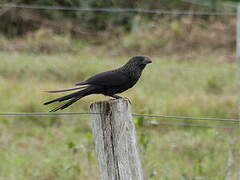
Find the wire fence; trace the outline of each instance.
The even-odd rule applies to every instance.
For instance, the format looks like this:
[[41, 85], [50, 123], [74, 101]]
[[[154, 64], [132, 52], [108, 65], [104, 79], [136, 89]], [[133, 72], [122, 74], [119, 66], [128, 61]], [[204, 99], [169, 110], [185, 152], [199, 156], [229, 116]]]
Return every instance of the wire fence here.
[[218, 12], [202, 11], [198, 11], [178, 10], [166, 10], [154, 9], [126, 8], [89, 8], [75, 7], [55, 6], [34, 5], [21, 4], [0, 4], [0, 7], [13, 8], [35, 9], [42, 10], [53, 10], [72, 11], [92, 12], [100, 12], [119, 13], [136, 13], [155, 14], [163, 15], [165, 14], [180, 15], [209, 16], [236, 16], [236, 13], [232, 12]]
[[80, 112], [51, 112], [53, 113], [47, 112], [42, 112], [28, 113], [24, 112], [26, 113], [18, 113], [14, 112], [12, 113], [0, 113], [0, 116], [59, 116], [64, 115], [62, 116], [67, 115], [87, 115], [94, 114], [98, 114], [100, 113], [96, 113]]
[[153, 119], [155, 120], [149, 119], [149, 122], [148, 120], [147, 124], [155, 126], [163, 125], [170, 126], [181, 126], [188, 127], [205, 128], [213, 128], [230, 129], [234, 129], [239, 128], [239, 126], [235, 126], [231, 125], [232, 126], [223, 125], [225, 126], [221, 125], [212, 125], [200, 123], [193, 122], [195, 123], [189, 122], [185, 122], [169, 121], [161, 121], [158, 119]]
[[[132, 113], [132, 116], [138, 117], [155, 118], [174, 119], [191, 120], [210, 121], [217, 121], [236, 122], [240, 122], [240, 120], [236, 119], [228, 118], [212, 118], [198, 117], [180, 116], [161, 115], [143, 114]], [[25, 113], [27, 112], [21, 113], [13, 112], [9, 113], [0, 113], [0, 116], [55, 116], [78, 115], [85, 115], [98, 114], [102, 114], [100, 113], [80, 112], [43, 112]]]
[[[161, 125], [178, 126], [191, 127], [212, 128], [233, 129], [240, 128], [240, 120], [236, 119], [224, 118], [209, 118], [197, 117], [179, 116], [159, 115], [144, 114], [140, 114], [132, 113], [133, 118], [134, 117], [144, 117], [146, 121], [146, 124], [151, 125], [157, 126]], [[14, 112], [16, 113], [0, 113], [0, 116], [8, 116], [6, 117], [13, 116], [74, 116], [85, 115], [102, 114], [100, 113], [80, 112], [51, 112], [53, 113], [46, 112], [26, 113], [18, 113]], [[207, 124], [199, 123], [199, 121], [220, 122], [225, 123], [225, 125], [212, 125]], [[196, 122], [190, 122], [188, 121], [184, 122], [174, 121], [174, 119], [183, 120], [192, 120]], [[172, 121], [163, 121], [163, 119], [169, 119]], [[230, 123], [232, 125], [226, 125], [226, 123]], [[84, 120], [89, 120], [85, 118], [84, 118]]]
[[161, 115], [157, 115], [141, 114], [136, 114], [134, 113], [131, 115], [136, 116], [147, 117], [154, 118], [158, 118], [173, 119], [191, 120], [212, 121], [226, 121], [230, 122], [228, 121], [235, 122], [240, 122], [240, 120], [236, 119], [222, 118], [211, 118], [195, 117], [181, 116], [177, 116]]

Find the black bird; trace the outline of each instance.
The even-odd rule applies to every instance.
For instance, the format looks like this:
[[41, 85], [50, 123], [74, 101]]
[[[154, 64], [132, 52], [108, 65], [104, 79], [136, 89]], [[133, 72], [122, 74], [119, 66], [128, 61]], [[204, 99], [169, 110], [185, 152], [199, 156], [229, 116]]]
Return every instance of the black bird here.
[[68, 89], [51, 91], [46, 91], [50, 93], [67, 92], [65, 91], [80, 90], [74, 93], [61, 97], [60, 97], [44, 103], [44, 105], [50, 104], [54, 102], [60, 102], [68, 100], [66, 103], [61, 105], [50, 111], [50, 112], [54, 112], [66, 108], [80, 99], [86, 96], [93, 94], [101, 94], [112, 97], [117, 99], [121, 97], [115, 94], [123, 92], [134, 86], [139, 79], [141, 75], [143, 70], [147, 64], [153, 62], [149, 58], [142, 56], [134, 56], [124, 65], [120, 68], [105, 72], [97, 74], [84, 81], [79, 82], [74, 85], [81, 87], [72, 88]]

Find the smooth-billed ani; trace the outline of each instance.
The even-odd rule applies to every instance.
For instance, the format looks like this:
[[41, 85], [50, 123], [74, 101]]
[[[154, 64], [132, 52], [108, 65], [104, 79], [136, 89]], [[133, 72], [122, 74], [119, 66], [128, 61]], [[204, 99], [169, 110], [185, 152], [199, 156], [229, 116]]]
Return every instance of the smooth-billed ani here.
[[68, 100], [66, 103], [59, 106], [49, 112], [54, 112], [66, 108], [75, 102], [84, 97], [93, 94], [101, 94], [115, 98], [122, 98], [116, 94], [123, 92], [134, 86], [139, 79], [141, 75], [143, 70], [147, 64], [153, 62], [149, 58], [142, 56], [134, 56], [124, 65], [120, 68], [105, 72], [97, 74], [84, 81], [79, 82], [74, 85], [79, 86], [79, 87], [61, 90], [48, 91], [46, 92], [52, 93], [67, 92], [65, 91], [80, 90], [78, 91], [62, 97], [60, 97], [44, 103], [46, 105], [55, 102], [60, 102]]

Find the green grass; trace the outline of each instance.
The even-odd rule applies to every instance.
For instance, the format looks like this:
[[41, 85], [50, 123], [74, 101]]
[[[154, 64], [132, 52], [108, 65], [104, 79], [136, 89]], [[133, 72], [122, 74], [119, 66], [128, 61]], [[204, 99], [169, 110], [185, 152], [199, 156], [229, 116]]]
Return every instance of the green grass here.
[[[98, 165], [95, 157], [93, 139], [90, 126], [89, 116], [19, 117], [8, 117], [0, 116], [0, 179], [7, 179], [11, 180], [28, 179], [52, 180], [57, 179], [95, 179], [99, 178]], [[154, 62], [146, 68], [140, 81], [134, 88], [121, 95], [131, 98], [133, 112], [141, 113], [204, 117], [237, 118], [237, 92], [236, 67], [235, 63], [220, 62], [216, 61], [219, 57], [215, 55], [209, 55], [205, 57], [197, 57], [191, 60], [183, 59], [177, 59], [175, 55], [165, 57], [152, 57]], [[93, 74], [99, 72], [120, 66], [129, 58], [125, 56], [117, 57], [106, 57], [107, 51], [100, 53], [90, 53], [85, 49], [74, 55], [64, 53], [48, 55], [38, 55], [14, 52], [10, 53], [0, 52], [1, 63], [0, 70], [0, 106], [1, 112], [48, 112], [53, 106], [43, 106], [42, 102], [58, 96], [55, 94], [47, 94], [42, 91], [72, 87], [75, 82], [83, 80]], [[229, 130], [221, 129], [170, 126], [164, 125], [148, 125], [149, 119], [136, 118], [137, 132], [146, 179], [166, 180], [175, 179], [185, 180], [190, 179], [224, 179], [230, 146], [227, 141]], [[88, 96], [64, 111], [87, 112], [91, 102], [109, 98], [100, 95]], [[214, 125], [210, 122], [201, 122], [205, 125]], [[228, 123], [226, 124], [219, 123], [216, 125], [233, 125]], [[178, 120], [187, 123], [190, 121]]]

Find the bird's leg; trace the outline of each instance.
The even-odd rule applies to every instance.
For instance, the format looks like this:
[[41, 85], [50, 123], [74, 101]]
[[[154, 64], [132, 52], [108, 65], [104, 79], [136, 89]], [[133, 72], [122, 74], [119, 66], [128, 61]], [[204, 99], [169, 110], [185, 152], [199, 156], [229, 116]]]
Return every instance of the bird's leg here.
[[123, 97], [116, 95], [110, 95], [108, 96], [112, 97], [116, 99], [119, 99]]
[[124, 98], [128, 100], [130, 103], [131, 104], [132, 104], [130, 99], [127, 97], [123, 97], [116, 95], [110, 95], [110, 97], [112, 97], [116, 99]]
[[130, 104], [132, 104], [131, 100], [127, 97], [123, 97], [128, 100]]

